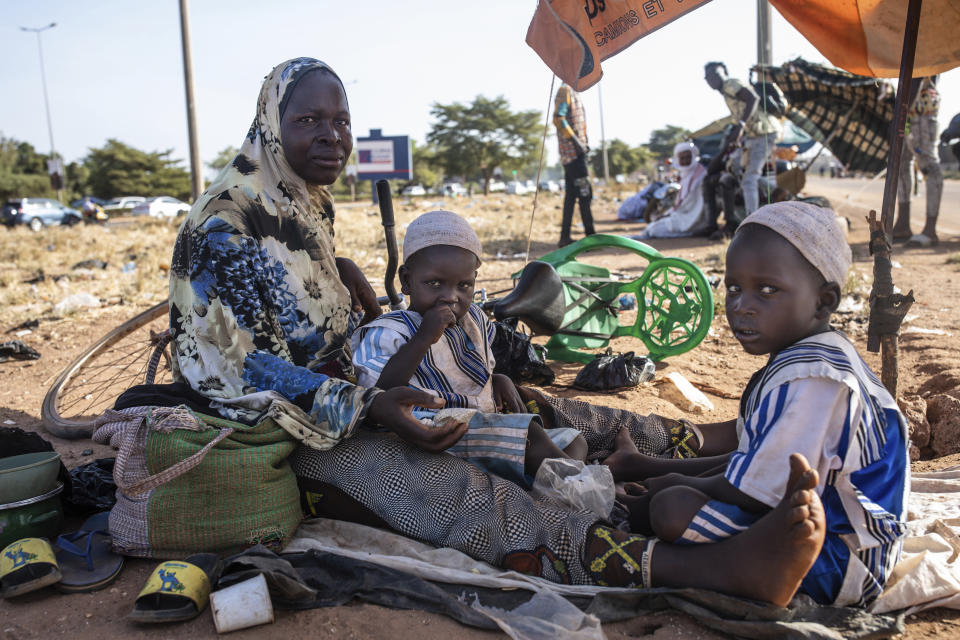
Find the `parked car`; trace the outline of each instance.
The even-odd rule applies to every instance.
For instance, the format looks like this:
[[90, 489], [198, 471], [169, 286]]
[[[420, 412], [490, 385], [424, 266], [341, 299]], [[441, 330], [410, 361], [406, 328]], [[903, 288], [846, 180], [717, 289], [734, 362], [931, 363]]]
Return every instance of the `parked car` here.
[[156, 218], [172, 218], [182, 213], [188, 212], [192, 206], [179, 200], [168, 196], [161, 196], [148, 199], [132, 208], [131, 214], [137, 216], [144, 215]]
[[400, 195], [409, 196], [422, 196], [426, 195], [426, 190], [423, 186], [418, 184], [410, 185], [403, 188]]
[[506, 190], [506, 184], [501, 180], [491, 180], [489, 184], [489, 192], [502, 192]]
[[40, 231], [43, 227], [61, 225], [68, 226], [79, 223], [82, 219], [81, 213], [53, 199], [41, 198], [21, 198], [9, 200], [5, 202], [0, 213], [0, 218], [5, 225], [25, 224], [35, 231]]
[[532, 181], [524, 181], [514, 180], [506, 184], [506, 194], [524, 195], [533, 191], [533, 185]]
[[542, 180], [539, 185], [540, 191], [551, 192], [559, 192], [561, 188], [560, 184], [554, 180]]
[[102, 205], [106, 211], [120, 210], [127, 209], [131, 209], [140, 204], [146, 201], [146, 198], [138, 196], [126, 196], [113, 198]]
[[443, 184], [441, 191], [441, 194], [447, 196], [462, 196], [467, 195], [467, 189], [459, 182], [451, 182]]

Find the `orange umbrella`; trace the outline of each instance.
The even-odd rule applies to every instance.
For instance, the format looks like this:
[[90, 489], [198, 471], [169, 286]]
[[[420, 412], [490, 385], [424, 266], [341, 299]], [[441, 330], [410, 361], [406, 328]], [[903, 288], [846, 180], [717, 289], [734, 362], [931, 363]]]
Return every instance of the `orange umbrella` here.
[[540, 0], [528, 30], [526, 41], [538, 54], [553, 72], [576, 91], [583, 91], [599, 81], [602, 76], [600, 62], [618, 53], [639, 39], [710, 0]]
[[[909, 3], [903, 0], [770, 0], [771, 4], [812, 44], [833, 64], [855, 74], [887, 78], [899, 77], [901, 62], [901, 53]], [[960, 0], [924, 0], [919, 21], [918, 43], [912, 77], [919, 77], [937, 74], [960, 65], [960, 46], [956, 40], [960, 31]]]

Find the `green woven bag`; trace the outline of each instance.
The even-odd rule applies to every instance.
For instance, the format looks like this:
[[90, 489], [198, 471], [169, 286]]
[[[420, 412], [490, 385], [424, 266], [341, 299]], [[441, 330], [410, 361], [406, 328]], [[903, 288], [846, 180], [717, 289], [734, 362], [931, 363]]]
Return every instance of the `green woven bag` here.
[[129, 555], [159, 558], [179, 558], [197, 552], [233, 553], [260, 542], [278, 551], [287, 542], [302, 518], [296, 478], [287, 461], [297, 442], [270, 418], [252, 426], [179, 408], [174, 409], [152, 408], [136, 419], [119, 420], [119, 411], [111, 424], [122, 438], [114, 470], [118, 501], [111, 514], [110, 529], [116, 548]]

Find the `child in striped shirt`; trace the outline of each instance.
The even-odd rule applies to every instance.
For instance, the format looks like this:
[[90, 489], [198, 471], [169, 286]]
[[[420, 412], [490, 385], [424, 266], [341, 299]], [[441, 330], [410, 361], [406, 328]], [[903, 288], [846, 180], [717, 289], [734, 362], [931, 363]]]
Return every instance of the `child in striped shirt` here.
[[[631, 523], [647, 523], [659, 539], [679, 543], [711, 543], [739, 534], [781, 501], [787, 486], [790, 453], [802, 453], [820, 476], [818, 490], [826, 516], [826, 537], [821, 552], [799, 589], [821, 604], [866, 606], [881, 593], [901, 550], [909, 488], [908, 439], [906, 421], [894, 401], [845, 336], [829, 327], [829, 318], [838, 305], [852, 255], [832, 211], [801, 202], [783, 202], [760, 208], [741, 224], [726, 252], [726, 316], [734, 335], [749, 354], [770, 356], [765, 367], [754, 374], [743, 393], [738, 420], [700, 427], [700, 452], [709, 455], [728, 451], [728, 457], [671, 461], [651, 459], [636, 452], [627, 438], [618, 437], [619, 448], [606, 462], [618, 480], [647, 478], [642, 490], [623, 498], [631, 502]], [[719, 460], [722, 466], [704, 474], [704, 469]]]
[[408, 226], [403, 245], [403, 264], [398, 271], [403, 291], [409, 300], [409, 310], [390, 312], [359, 328], [352, 337], [353, 361], [360, 385], [386, 389], [396, 386], [409, 386], [434, 393], [445, 400], [445, 406], [477, 409], [465, 436], [447, 452], [467, 459], [490, 472], [527, 485], [544, 459], [566, 457], [586, 458], [587, 443], [575, 428], [545, 429], [539, 416], [531, 416], [520, 394], [508, 376], [492, 373], [495, 363], [491, 348], [494, 332], [492, 324], [472, 299], [482, 250], [479, 239], [465, 219], [449, 211], [432, 211], [419, 217]]

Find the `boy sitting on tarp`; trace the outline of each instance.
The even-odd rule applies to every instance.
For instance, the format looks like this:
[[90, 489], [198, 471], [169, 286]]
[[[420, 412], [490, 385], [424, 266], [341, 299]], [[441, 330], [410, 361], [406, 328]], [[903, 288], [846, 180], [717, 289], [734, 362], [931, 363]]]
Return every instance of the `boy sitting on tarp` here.
[[641, 531], [647, 527], [662, 540], [691, 544], [715, 542], [739, 534], [782, 500], [788, 482], [790, 453], [800, 452], [820, 474], [818, 489], [826, 515], [827, 529], [823, 548], [799, 589], [821, 604], [866, 606], [880, 594], [902, 548], [909, 480], [907, 424], [895, 402], [844, 335], [829, 326], [829, 318], [838, 306], [852, 256], [832, 211], [801, 202], [783, 202], [760, 208], [741, 223], [726, 254], [726, 315], [737, 341], [752, 355], [770, 354], [766, 365], [752, 376], [741, 398], [739, 419], [699, 428], [699, 453], [708, 456], [730, 450], [727, 461], [718, 456], [685, 460], [657, 460], [636, 452], [628, 438], [618, 438], [619, 449], [606, 461], [618, 481], [647, 478], [644, 489], [634, 488], [624, 499], [630, 503], [632, 528]]

